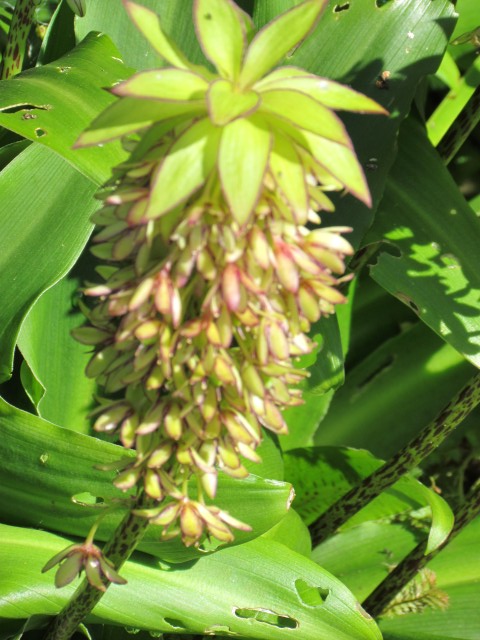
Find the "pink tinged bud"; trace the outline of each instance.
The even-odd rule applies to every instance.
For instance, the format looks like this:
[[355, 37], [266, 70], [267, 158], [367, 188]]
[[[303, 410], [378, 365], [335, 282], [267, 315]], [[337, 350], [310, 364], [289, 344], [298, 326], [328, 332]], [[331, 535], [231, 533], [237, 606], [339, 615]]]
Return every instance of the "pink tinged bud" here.
[[190, 454], [193, 462], [197, 469], [204, 473], [215, 473], [215, 470], [213, 466], [208, 464], [193, 447], [190, 450]]
[[101, 297], [110, 295], [112, 291], [110, 287], [105, 284], [90, 287], [84, 290], [85, 295], [93, 297]]
[[144, 435], [149, 434], [155, 431], [159, 428], [162, 421], [164, 410], [164, 404], [160, 402], [160, 403], [153, 407], [147, 412], [139, 426], [136, 431], [137, 435]]
[[344, 260], [336, 254], [326, 249], [320, 248], [313, 246], [309, 246], [308, 253], [315, 258], [316, 261], [323, 266], [323, 268], [335, 273], [342, 274], [345, 268]]
[[94, 425], [94, 430], [101, 432], [113, 432], [117, 427], [119, 422], [120, 422], [124, 419], [126, 415], [131, 409], [128, 404], [118, 404], [112, 406], [100, 415], [97, 419]]
[[128, 448], [132, 447], [135, 441], [136, 430], [139, 424], [139, 419], [137, 414], [133, 414], [125, 419], [122, 423], [121, 428], [120, 437], [123, 445]]
[[219, 333], [220, 339], [220, 343], [223, 348], [229, 348], [231, 344], [233, 338], [233, 334], [232, 319], [230, 314], [226, 306], [223, 306], [221, 313], [217, 321], [217, 325]]
[[294, 293], [298, 290], [299, 282], [299, 276], [296, 264], [292, 258], [289, 248], [282, 243], [278, 248], [275, 255], [276, 265], [276, 273], [279, 280], [283, 287], [288, 291]]
[[282, 382], [279, 378], [272, 378], [269, 382], [269, 386], [268, 386], [270, 394], [275, 401], [283, 405], [289, 404], [291, 396], [287, 385]]
[[257, 336], [256, 347], [256, 353], [258, 361], [262, 365], [267, 364], [269, 360], [269, 345], [267, 339], [267, 328], [266, 323], [262, 319]]
[[249, 235], [249, 246], [257, 262], [263, 270], [267, 270], [270, 265], [270, 261], [271, 249], [265, 236], [259, 228], [254, 226]]
[[121, 577], [115, 569], [113, 564], [105, 557], [102, 554], [99, 559], [100, 563], [100, 567], [102, 572], [109, 581], [118, 584], [127, 584], [127, 580]]
[[263, 460], [261, 458], [252, 447], [242, 442], [237, 442], [237, 448], [240, 455], [249, 460], [255, 463], [259, 463]]
[[147, 348], [145, 345], [140, 345], [137, 349], [135, 353], [133, 364], [135, 371], [142, 371], [149, 365], [157, 358], [157, 348], [155, 344]]
[[213, 419], [216, 414], [217, 410], [217, 402], [216, 391], [213, 386], [209, 385], [205, 395], [204, 401], [200, 404], [199, 408], [203, 418], [207, 423]]
[[113, 482], [116, 487], [123, 491], [129, 490], [135, 486], [140, 478], [141, 470], [137, 468], [132, 468], [126, 470], [122, 472], [115, 478]]
[[241, 416], [232, 412], [225, 412], [221, 414], [221, 420], [226, 427], [231, 437], [235, 441], [239, 441], [249, 445], [260, 442], [261, 438], [258, 433], [243, 416]]
[[218, 438], [220, 434], [221, 430], [221, 424], [218, 416], [214, 416], [206, 425], [204, 431], [206, 438], [213, 439]]
[[298, 247], [290, 246], [292, 258], [300, 269], [305, 272], [312, 275], [317, 275], [321, 273], [322, 269], [318, 262], [314, 259], [308, 254]]
[[106, 588], [102, 581], [102, 576], [99, 559], [94, 557], [88, 557], [84, 563], [85, 572], [87, 580], [92, 586], [101, 591], [106, 591]]
[[249, 476], [249, 472], [243, 465], [239, 465], [239, 466], [235, 468], [227, 467], [223, 468], [223, 471], [232, 478], [241, 479], [247, 478]]
[[246, 308], [236, 312], [236, 316], [241, 324], [246, 327], [254, 327], [258, 325], [260, 321], [257, 315], [247, 306]]
[[155, 390], [160, 388], [163, 384], [165, 380], [165, 377], [163, 373], [162, 367], [159, 365], [155, 365], [150, 374], [147, 378], [145, 384], [147, 390]]
[[220, 382], [226, 385], [236, 385], [236, 378], [234, 374], [233, 369], [230, 362], [228, 362], [226, 358], [220, 355], [215, 359], [213, 366], [213, 372]]
[[163, 324], [156, 320], [151, 320], [145, 322], [140, 325], [135, 329], [134, 334], [137, 339], [142, 342], [146, 342], [151, 341], [157, 337], [161, 328]]
[[149, 298], [153, 290], [154, 286], [154, 278], [151, 277], [144, 279], [141, 283], [136, 289], [133, 295], [130, 300], [129, 305], [129, 310], [131, 311], [137, 309], [146, 302]]
[[174, 522], [178, 516], [181, 506], [181, 504], [177, 502], [173, 502], [168, 505], [163, 509], [155, 516], [151, 519], [151, 523], [156, 525], [167, 526]]
[[94, 236], [93, 241], [96, 244], [104, 242], [110, 240], [127, 229], [127, 224], [123, 221], [117, 221], [107, 226], [101, 231]]
[[315, 343], [303, 333], [301, 333], [294, 336], [292, 340], [291, 347], [291, 352], [292, 356], [303, 355], [310, 353], [315, 345]]
[[165, 417], [163, 425], [165, 431], [168, 436], [172, 439], [176, 441], [180, 440], [183, 430], [183, 422], [180, 416], [180, 408], [176, 405], [172, 405], [169, 409]]
[[92, 346], [100, 344], [106, 340], [111, 339], [112, 335], [110, 332], [92, 327], [80, 327], [72, 330], [71, 334], [77, 342], [85, 345]]
[[334, 305], [344, 303], [346, 302], [346, 297], [337, 290], [321, 283], [317, 281], [318, 282], [312, 282], [312, 286], [319, 297], [330, 303]]
[[112, 250], [112, 258], [117, 261], [122, 261], [126, 259], [131, 254], [134, 249], [136, 245], [136, 239], [133, 233], [131, 232], [125, 234], [116, 240], [113, 245]]
[[318, 304], [318, 298], [310, 288], [302, 285], [299, 290], [297, 295], [297, 299], [300, 310], [304, 317], [305, 317], [311, 322], [316, 322], [320, 316], [320, 310]]
[[190, 546], [195, 541], [199, 539], [202, 535], [204, 526], [194, 506], [190, 502], [186, 502], [181, 510], [180, 519], [180, 525], [182, 533], [182, 539], [188, 538], [188, 544], [185, 546]]
[[148, 463], [148, 467], [156, 469], [164, 465], [170, 458], [173, 452], [173, 448], [171, 444], [165, 442], [152, 453], [149, 457]]
[[226, 524], [235, 528], [239, 530], [247, 531], [252, 531], [252, 527], [249, 525], [240, 521], [232, 516], [227, 512], [219, 509], [215, 507], [211, 507], [212, 511]]
[[261, 377], [256, 368], [252, 364], [247, 364], [242, 370], [241, 374], [243, 382], [249, 391], [253, 394], [259, 397], [263, 397], [265, 390], [263, 382]]
[[234, 312], [240, 307], [241, 299], [241, 286], [239, 269], [234, 264], [230, 263], [225, 269], [222, 276], [222, 294], [228, 309], [232, 312]]
[[156, 285], [154, 298], [156, 307], [159, 312], [165, 315], [169, 315], [172, 307], [170, 306], [172, 290], [170, 279], [165, 273], [161, 272], [157, 277], [157, 281]]
[[89, 362], [86, 368], [85, 373], [88, 378], [95, 378], [99, 376], [115, 361], [119, 354], [117, 350], [112, 346], [109, 346], [104, 349], [96, 353], [94, 356]]
[[180, 294], [178, 288], [172, 288], [170, 306], [170, 313], [172, 320], [173, 327], [176, 328], [180, 325], [182, 313], [182, 302]]
[[265, 407], [264, 403], [263, 398], [256, 395], [252, 395], [249, 397], [251, 410], [258, 416], [263, 416], [265, 413]]
[[217, 482], [218, 478], [217, 473], [203, 473], [200, 477], [202, 487], [206, 494], [210, 499], [214, 499], [216, 494], [217, 488]]
[[144, 188], [134, 189], [119, 190], [115, 193], [107, 197], [104, 202], [108, 205], [112, 205], [117, 206], [126, 203], [132, 202], [141, 198], [148, 196], [148, 190]]
[[287, 360], [291, 354], [287, 337], [279, 324], [273, 322], [267, 326], [266, 331], [268, 344], [270, 352], [277, 360]]
[[217, 346], [221, 346], [221, 339], [220, 334], [218, 328], [216, 324], [213, 320], [210, 320], [207, 325], [205, 333], [207, 339], [212, 345]]
[[198, 270], [205, 279], [205, 280], [210, 281], [214, 280], [217, 275], [217, 269], [214, 261], [211, 254], [205, 247], [197, 256], [196, 265]]
[[265, 403], [265, 410], [266, 408], [265, 417], [261, 420], [265, 426], [273, 431], [278, 434], [287, 434], [288, 430], [287, 426], [280, 411], [275, 405], [272, 400], [266, 398]]
[[150, 497], [156, 500], [162, 500], [164, 496], [164, 493], [158, 477], [156, 473], [150, 469], [147, 469], [144, 478], [144, 486], [146, 494]]

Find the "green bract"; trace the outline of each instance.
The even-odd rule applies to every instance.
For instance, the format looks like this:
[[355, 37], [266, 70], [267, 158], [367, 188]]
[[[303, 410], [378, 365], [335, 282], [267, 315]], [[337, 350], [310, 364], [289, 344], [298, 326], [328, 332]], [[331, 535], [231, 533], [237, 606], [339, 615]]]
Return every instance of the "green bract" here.
[[[156, 219], [185, 201], [205, 184], [214, 169], [218, 172], [224, 195], [238, 224], [243, 225], [249, 221], [270, 168], [277, 186], [301, 223], [306, 221], [306, 205], [318, 182], [331, 189], [344, 188], [369, 205], [370, 195], [366, 181], [345, 128], [332, 109], [340, 109], [370, 113], [385, 113], [384, 109], [372, 100], [348, 88], [295, 67], [284, 67], [267, 74], [292, 48], [296, 47], [314, 28], [326, 5], [326, 0], [308, 0], [281, 15], [254, 35], [251, 19], [230, 0], [199, 0], [194, 3], [194, 18], [199, 42], [206, 57], [217, 68], [218, 76], [214, 76], [208, 69], [191, 64], [162, 30], [156, 15], [146, 8], [128, 1], [124, 3], [133, 21], [150, 43], [173, 68], [142, 72], [114, 87], [113, 92], [125, 98], [140, 98], [142, 103], [127, 112], [123, 101], [116, 103], [96, 120], [80, 138], [79, 145], [98, 144], [127, 133], [138, 131], [154, 122], [169, 121], [177, 133], [168, 155], [155, 172], [149, 204], [144, 214], [145, 219]], [[286, 180], [284, 170], [292, 167], [294, 180]], [[200, 118], [194, 125], [185, 125], [193, 117]]]

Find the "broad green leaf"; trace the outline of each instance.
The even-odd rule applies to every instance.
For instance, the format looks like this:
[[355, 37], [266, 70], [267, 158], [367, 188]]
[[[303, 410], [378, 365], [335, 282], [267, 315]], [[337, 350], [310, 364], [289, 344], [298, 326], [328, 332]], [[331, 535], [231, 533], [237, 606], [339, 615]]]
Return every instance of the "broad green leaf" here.
[[[371, 455], [368, 451], [334, 447], [317, 447], [293, 450], [284, 454], [286, 479], [293, 484], [298, 498], [297, 510], [307, 524], [311, 524], [337, 500], [383, 464], [383, 462]], [[432, 523], [426, 552], [430, 553], [446, 539], [453, 525], [453, 515], [448, 505], [443, 499], [410, 475], [406, 475], [399, 479], [393, 486], [362, 509], [352, 515], [342, 528], [350, 528], [368, 520], [379, 520], [400, 513], [406, 513], [429, 504], [432, 514]]]
[[81, 134], [76, 142], [75, 147], [99, 145], [138, 131], [160, 121], [170, 120], [171, 129], [177, 124], [177, 120], [190, 119], [204, 114], [206, 109], [204, 100], [181, 104], [177, 103], [166, 104], [155, 100], [140, 100], [133, 98], [122, 98], [109, 106], [96, 117]]
[[286, 119], [296, 126], [320, 136], [347, 146], [351, 146], [350, 140], [342, 122], [331, 110], [325, 107], [310, 96], [301, 92], [281, 89], [275, 90], [262, 91], [262, 104], [261, 109]]
[[373, 592], [375, 588], [389, 573], [389, 567], [398, 564], [420, 541], [423, 534], [418, 522], [413, 518], [402, 523], [382, 522], [364, 522], [353, 528], [345, 530], [333, 536], [315, 548], [312, 553], [312, 559], [321, 566], [326, 568], [344, 583], [355, 595], [362, 602]]
[[327, 445], [344, 445], [369, 449], [378, 457], [387, 458], [395, 453], [434, 418], [448, 402], [474, 374], [475, 369], [451, 347], [443, 342], [423, 324], [418, 323], [392, 339], [387, 341], [362, 361], [350, 372], [345, 385], [337, 391], [328, 413], [315, 437], [316, 444]]
[[[346, 3], [331, 0], [316, 29], [285, 62], [290, 65], [303, 68], [314, 74], [346, 84], [379, 103], [391, 114], [390, 118], [374, 115], [341, 114], [352, 140], [359, 162], [365, 168], [373, 201], [373, 211], [352, 198], [333, 195], [336, 223], [353, 227], [354, 231], [349, 239], [353, 246], [358, 247], [363, 236], [372, 223], [374, 211], [382, 195], [386, 179], [396, 153], [397, 132], [400, 124], [407, 114], [421, 78], [435, 72], [454, 27], [456, 18], [455, 8], [449, 0], [411, 0], [380, 2], [368, 0], [357, 0]], [[292, 3], [281, 0], [264, 0], [255, 2], [254, 21], [259, 26], [266, 24]], [[382, 90], [375, 83], [384, 70], [391, 72], [388, 89]], [[336, 5], [344, 7], [342, 11], [334, 11]], [[405, 25], [407, 15], [409, 26]]]
[[[108, 0], [108, 2], [89, 2], [88, 10], [84, 18], [75, 20], [75, 30], [77, 41], [81, 41], [92, 31], [108, 33], [120, 52], [125, 63], [136, 70], [151, 69], [165, 66], [170, 64], [156, 49], [146, 43], [143, 35], [135, 26], [126, 10], [122, 0]], [[169, 51], [174, 41], [172, 55], [184, 56], [193, 62], [204, 64], [206, 62], [196, 38], [192, 16], [192, 0], [182, 0], [182, 2], [158, 2], [158, 0], [139, 0], [138, 5], [155, 13], [146, 14], [139, 18], [144, 21], [147, 31], [150, 27], [150, 36], [154, 39], [159, 28], [162, 32], [156, 43], [156, 47], [163, 45]], [[160, 27], [156, 26], [158, 22], [157, 13], [160, 17]], [[147, 24], [151, 19], [152, 25]], [[163, 34], [167, 34], [167, 40]]]
[[335, 81], [313, 75], [302, 69], [294, 67], [284, 66], [274, 71], [254, 86], [262, 91], [277, 90], [288, 90], [306, 94], [329, 109], [353, 111], [363, 113], [381, 113], [388, 116], [387, 111], [380, 105], [369, 97]]
[[218, 145], [220, 134], [220, 130], [214, 127], [207, 118], [203, 118], [192, 125], [177, 138], [153, 176], [151, 192], [146, 217], [154, 219], [159, 217], [184, 201], [204, 184], [215, 164]]
[[194, 7], [194, 17], [198, 40], [206, 57], [216, 68], [220, 75], [234, 81], [239, 75], [246, 39], [246, 35], [242, 19], [238, 8], [232, 0], [196, 0]]
[[303, 221], [307, 219], [308, 211], [308, 195], [305, 175], [297, 153], [294, 147], [286, 137], [277, 134], [274, 138], [274, 145], [269, 160], [270, 169], [277, 184], [298, 220]]
[[479, 221], [460, 193], [455, 183], [427, 139], [423, 127], [410, 118], [402, 128], [398, 157], [391, 174], [386, 192], [373, 227], [367, 238], [367, 243], [383, 239], [400, 250], [400, 257], [382, 253], [371, 271], [372, 277], [383, 287], [413, 309], [428, 326], [475, 365], [480, 367], [480, 281], [477, 264]]
[[73, 49], [76, 45], [74, 29], [74, 15], [66, 1], [59, 3], [49, 23], [41, 45], [38, 60], [38, 64], [44, 65], [54, 61], [63, 56]]
[[32, 143], [26, 140], [20, 140], [5, 145], [0, 148], [0, 170], [2, 170], [22, 151]]
[[116, 95], [121, 96], [139, 97], [143, 99], [153, 99], [165, 101], [187, 101], [201, 99], [204, 95], [208, 85], [204, 78], [197, 74], [188, 70], [180, 69], [160, 69], [140, 72], [113, 88], [112, 92]]
[[218, 169], [224, 195], [230, 207], [235, 221], [241, 226], [246, 224], [259, 197], [268, 160], [271, 144], [271, 135], [261, 119], [253, 117], [249, 119], [239, 119], [228, 124], [223, 129], [218, 156]]
[[[480, 619], [478, 605], [480, 594], [479, 582], [480, 550], [478, 539], [480, 532], [480, 518], [477, 518], [428, 564], [427, 568], [435, 572], [438, 587], [449, 596], [450, 603], [446, 611], [428, 608], [419, 613], [411, 613], [393, 618], [382, 619], [380, 624], [385, 640], [477, 640], [480, 632]], [[332, 537], [314, 550], [313, 556], [316, 561], [344, 582], [362, 602], [388, 574], [389, 567], [401, 561], [418, 542], [418, 531], [413, 522], [400, 524], [366, 523]]]
[[117, 143], [101, 149], [97, 148], [76, 150], [71, 148], [79, 135], [98, 114], [113, 101], [113, 97], [103, 89], [127, 78], [132, 73], [118, 57], [118, 53], [107, 36], [92, 34], [74, 50], [54, 63], [30, 70], [17, 76], [14, 81], [0, 81], [0, 125], [18, 134], [48, 147], [59, 154], [97, 185], [102, 184], [110, 175], [111, 167], [121, 162], [127, 156]]
[[97, 389], [96, 382], [85, 375], [85, 369], [91, 357], [91, 348], [85, 346], [73, 339], [70, 333], [72, 329], [82, 324], [86, 318], [73, 303], [86, 276], [92, 278], [94, 269], [86, 267], [91, 260], [88, 252], [81, 262], [76, 265], [70, 274], [44, 293], [31, 309], [23, 323], [19, 334], [18, 345], [36, 379], [46, 391], [36, 404], [39, 415], [49, 421], [61, 426], [84, 433], [89, 433], [91, 424], [87, 414], [92, 410]]
[[[79, 506], [70, 499], [77, 495], [82, 502], [87, 502], [81, 495], [86, 492], [107, 502], [124, 495], [112, 484], [114, 473], [98, 470], [98, 466], [109, 464], [134, 453], [119, 446], [61, 428], [17, 409], [0, 400], [0, 454], [2, 461], [0, 472], [0, 511], [4, 522], [26, 526], [39, 526], [72, 535], [86, 535], [99, 513], [98, 508]], [[283, 482], [251, 476], [244, 480], [235, 480], [221, 473], [215, 504], [251, 526], [252, 532], [235, 532], [235, 543], [241, 543], [266, 531], [282, 519], [287, 512], [291, 501], [291, 486]], [[152, 525], [147, 532], [139, 549], [168, 561], [181, 562], [202, 556], [202, 552], [191, 548], [186, 549], [178, 539], [160, 543], [160, 529]], [[97, 535], [98, 540], [107, 540], [123, 515], [118, 511], [105, 517]]]
[[305, 523], [295, 510], [291, 508], [282, 520], [261, 536], [264, 538], [274, 540], [281, 543], [300, 554], [310, 558], [312, 550], [312, 545], [309, 531]]
[[[333, 640], [382, 640], [375, 622], [362, 609], [341, 582], [303, 556], [274, 541], [259, 538], [239, 547], [231, 547], [178, 568], [150, 559], [133, 557], [122, 569], [122, 574], [128, 581], [127, 586], [110, 588], [95, 609], [95, 621], [151, 630], [178, 633], [187, 631], [199, 634], [230, 633], [258, 640]], [[69, 544], [68, 540], [46, 532], [1, 526], [0, 561], [4, 570], [0, 579], [0, 617], [6, 621], [26, 618], [35, 614], [54, 615], [65, 605], [75, 588], [73, 584], [59, 590], [54, 589], [52, 575], [39, 573], [40, 569], [57, 550]]]
[[247, 87], [252, 85], [283, 59], [291, 49], [297, 46], [311, 31], [319, 19], [327, 4], [327, 0], [308, 0], [294, 7], [277, 17], [257, 33], [248, 47], [239, 80], [242, 87]]
[[10, 377], [16, 338], [22, 322], [29, 309], [39, 296], [63, 277], [73, 265], [84, 247], [92, 228], [89, 218], [99, 205], [93, 198], [96, 186], [62, 158], [48, 148], [35, 144], [22, 151], [0, 174], [0, 218], [2, 229], [0, 240], [0, 288], [3, 292], [0, 310], [0, 380]]
[[157, 14], [149, 9], [136, 3], [126, 0], [124, 5], [133, 23], [153, 48], [166, 62], [175, 67], [188, 70], [192, 68], [192, 65], [176, 44], [167, 35], [163, 30]]

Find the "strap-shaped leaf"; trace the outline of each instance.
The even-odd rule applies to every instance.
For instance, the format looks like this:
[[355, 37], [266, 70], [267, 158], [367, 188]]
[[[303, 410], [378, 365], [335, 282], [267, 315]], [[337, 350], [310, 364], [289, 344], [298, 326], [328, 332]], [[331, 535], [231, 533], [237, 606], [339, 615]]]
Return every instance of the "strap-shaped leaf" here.
[[362, 113], [370, 113], [389, 114], [385, 109], [371, 98], [348, 87], [332, 80], [314, 75], [297, 67], [286, 66], [275, 70], [256, 85], [256, 90], [268, 91], [275, 89], [293, 90], [303, 92], [330, 109], [350, 111]]
[[288, 120], [292, 123], [301, 128], [328, 139], [350, 147], [352, 146], [350, 139], [343, 124], [333, 111], [324, 106], [305, 93], [283, 89], [262, 92], [262, 108]]
[[194, 67], [175, 44], [163, 31], [157, 14], [150, 10], [129, 0], [124, 0], [124, 5], [132, 21], [157, 53], [169, 63], [173, 66], [182, 69], [193, 69]]
[[155, 99], [165, 101], [185, 101], [201, 99], [209, 85], [202, 76], [187, 70], [167, 68], [141, 72], [122, 83], [115, 86], [112, 90], [115, 95]]
[[329, 0], [308, 0], [280, 15], [257, 33], [247, 51], [243, 67], [240, 76], [240, 83], [242, 87], [250, 86], [258, 80], [280, 61], [284, 58], [289, 51], [296, 46], [308, 35], [315, 25]]
[[157, 170], [153, 179], [149, 205], [146, 213], [147, 217], [153, 219], [159, 217], [187, 199], [193, 193], [203, 185], [214, 166], [215, 162], [220, 134], [220, 129], [214, 127], [206, 117], [189, 127], [175, 142], [170, 149], [164, 160]]
[[194, 7], [194, 19], [198, 40], [205, 55], [216, 67], [220, 75], [232, 81], [238, 77], [246, 41], [245, 27], [238, 9], [232, 0], [195, 0]]
[[248, 220], [259, 197], [266, 168], [271, 145], [271, 133], [260, 118], [254, 116], [248, 119], [240, 119], [230, 123], [224, 128], [219, 148], [218, 167], [223, 190], [233, 216], [239, 225], [244, 225]]

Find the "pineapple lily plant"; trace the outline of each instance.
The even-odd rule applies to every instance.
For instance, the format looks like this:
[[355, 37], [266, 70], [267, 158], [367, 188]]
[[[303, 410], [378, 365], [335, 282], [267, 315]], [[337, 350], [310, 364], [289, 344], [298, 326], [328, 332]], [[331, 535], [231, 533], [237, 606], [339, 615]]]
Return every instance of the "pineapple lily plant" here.
[[[473, 95], [459, 130], [464, 138], [475, 120], [476, 94], [469, 84], [434, 111], [425, 129], [412, 101], [422, 114], [431, 112], [426, 76], [436, 70], [456, 20], [450, 0], [336, 2], [332, 0], [112, 0], [111, 6], [91, 0], [19, 1], [0, 11], [0, 26], [7, 34], [0, 86], [0, 185], [5, 186], [0, 212], [5, 248], [0, 281], [15, 285], [17, 300], [0, 306], [0, 377], [14, 379], [0, 386], [0, 502], [3, 566], [16, 568], [0, 578], [0, 639], [61, 640], [80, 634], [103, 640], [138, 631], [140, 638], [240, 637], [261, 640], [380, 640], [474, 637], [477, 628], [450, 631], [462, 598], [451, 584], [450, 564], [477, 534], [478, 488], [475, 484], [475, 443], [462, 423], [480, 401], [475, 331], [464, 338], [458, 324], [475, 325], [474, 214], [443, 165], [454, 155], [453, 124], [437, 157], [432, 148], [447, 130], [449, 103]], [[470, 449], [453, 482], [443, 483], [434, 452], [448, 436], [453, 456]], [[462, 23], [453, 43], [474, 43], [475, 25]], [[476, 584], [473, 559], [462, 569], [462, 584]], [[431, 454], [426, 485], [414, 475]], [[27, 26], [45, 16], [49, 25], [30, 32]], [[408, 352], [415, 343], [416, 369], [408, 369]], [[437, 75], [454, 85], [445, 62]], [[30, 242], [47, 219], [40, 246]], [[7, 257], [23, 250], [25, 265]], [[25, 190], [10, 188], [21, 175]], [[437, 479], [456, 513], [439, 494]], [[394, 321], [387, 330], [384, 308]]]

